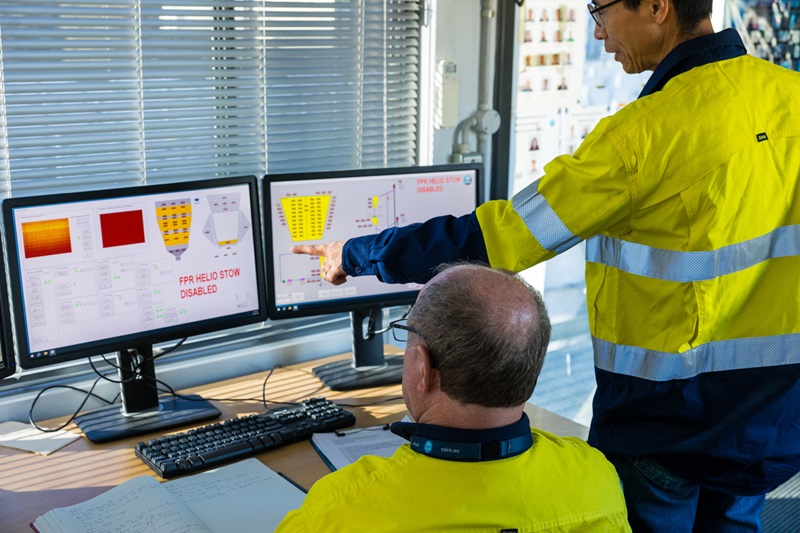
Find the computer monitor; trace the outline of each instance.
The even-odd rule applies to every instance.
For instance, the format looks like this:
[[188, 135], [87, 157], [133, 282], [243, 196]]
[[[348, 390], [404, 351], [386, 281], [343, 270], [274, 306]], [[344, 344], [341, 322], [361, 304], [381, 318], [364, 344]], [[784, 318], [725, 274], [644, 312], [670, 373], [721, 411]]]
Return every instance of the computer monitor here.
[[343, 241], [353, 237], [378, 233], [387, 228], [422, 222], [440, 215], [462, 216], [475, 210], [480, 200], [482, 166], [478, 164], [398, 168], [273, 175], [266, 175], [263, 187], [269, 318], [278, 319], [333, 313], [350, 312], [353, 360], [315, 367], [314, 372], [331, 390], [345, 390], [399, 383], [402, 375], [402, 357], [384, 357], [381, 315], [383, 307], [413, 304], [421, 287], [417, 284], [384, 284], [374, 276], [350, 277], [343, 285], [335, 286], [322, 280], [319, 273], [323, 258], [292, 253], [289, 248], [293, 245]]
[[2, 203], [19, 363], [22, 368], [40, 367], [94, 355], [117, 352], [123, 407], [115, 406], [79, 415], [75, 420], [90, 440], [100, 442], [218, 417], [220, 412], [207, 402], [157, 396], [152, 344], [266, 320], [266, 305], [258, 185], [255, 175], [157, 185], [7, 199]]
[[8, 298], [5, 263], [2, 252], [0, 254], [0, 379], [10, 376], [15, 373], [16, 367], [10, 318], [9, 299]]

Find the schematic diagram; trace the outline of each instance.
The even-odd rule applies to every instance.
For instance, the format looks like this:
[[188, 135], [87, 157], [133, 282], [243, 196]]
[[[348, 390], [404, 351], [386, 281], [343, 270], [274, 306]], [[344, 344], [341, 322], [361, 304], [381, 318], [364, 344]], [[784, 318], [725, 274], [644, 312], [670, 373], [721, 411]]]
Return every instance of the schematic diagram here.
[[368, 218], [357, 220], [356, 224], [358, 228], [371, 228], [376, 234], [388, 228], [398, 226], [400, 219], [397, 208], [397, 185], [394, 183], [389, 191], [373, 196], [368, 199], [368, 211], [370, 215]]
[[208, 200], [211, 213], [206, 221], [202, 232], [210, 242], [218, 247], [231, 253], [235, 253], [235, 246], [240, 243], [250, 229], [250, 222], [240, 208], [240, 193], [209, 195]]
[[[335, 192], [315, 190], [312, 194], [295, 191], [280, 197], [276, 207], [277, 222], [288, 230], [290, 244], [335, 240], [352, 236], [378, 233], [384, 229], [397, 226], [405, 218], [398, 208], [398, 188], [403, 188], [396, 183], [379, 184], [377, 194], [367, 194], [363, 191], [346, 195], [344, 189]], [[288, 285], [320, 284], [320, 272], [324, 257], [316, 258], [312, 260], [289, 253], [279, 255], [279, 269], [281, 281]]]

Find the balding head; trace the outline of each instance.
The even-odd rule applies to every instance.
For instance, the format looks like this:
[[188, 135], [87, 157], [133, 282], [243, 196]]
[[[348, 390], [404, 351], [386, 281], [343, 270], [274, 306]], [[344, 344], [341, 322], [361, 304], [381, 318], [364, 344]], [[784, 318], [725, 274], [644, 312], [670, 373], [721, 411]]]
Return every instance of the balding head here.
[[463, 404], [475, 404], [487, 407], [509, 407], [524, 404], [531, 396], [542, 365], [550, 334], [550, 323], [540, 295], [523, 281], [511, 273], [473, 264], [459, 264], [446, 267], [424, 287], [409, 317], [409, 325], [419, 331], [431, 354], [441, 378], [441, 391]]

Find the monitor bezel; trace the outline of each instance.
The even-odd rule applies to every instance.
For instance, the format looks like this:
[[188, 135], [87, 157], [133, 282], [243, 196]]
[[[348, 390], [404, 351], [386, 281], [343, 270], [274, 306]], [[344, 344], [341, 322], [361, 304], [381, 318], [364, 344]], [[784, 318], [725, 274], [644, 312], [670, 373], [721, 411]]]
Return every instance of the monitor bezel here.
[[5, 261], [2, 253], [0, 253], [0, 349], [3, 366], [0, 370], [0, 379], [13, 375], [16, 371], [16, 361], [10, 312], [9, 284], [7, 282], [7, 278]]
[[[108, 188], [101, 190], [8, 198], [2, 202], [3, 224], [8, 262], [10, 295], [13, 312], [12, 326], [15, 334], [19, 366], [26, 369], [48, 366], [92, 356], [121, 351], [133, 346], [150, 345], [158, 343], [265, 321], [267, 317], [265, 286], [263, 240], [260, 221], [261, 214], [258, 178], [254, 175], [222, 177], [192, 181], [185, 180], [158, 184], [148, 184], [132, 187]], [[22, 290], [20, 261], [14, 213], [19, 208], [105, 199], [109, 199], [215, 188], [242, 184], [248, 187], [251, 202], [250, 213], [255, 255], [255, 274], [258, 287], [258, 309], [233, 315], [124, 335], [59, 348], [57, 355], [43, 358], [28, 358], [28, 337], [25, 321], [24, 304]]]
[[479, 163], [463, 163], [457, 164], [342, 170], [271, 174], [267, 174], [263, 177], [262, 192], [265, 250], [265, 261], [267, 269], [267, 310], [270, 320], [278, 320], [367, 310], [382, 307], [389, 307], [414, 304], [420, 289], [411, 289], [391, 293], [351, 298], [343, 298], [328, 302], [316, 302], [291, 310], [279, 310], [276, 301], [274, 250], [272, 244], [272, 199], [270, 183], [275, 182], [322, 179], [335, 179], [410, 175], [431, 172], [475, 171], [475, 207], [480, 205], [483, 194], [483, 165]]

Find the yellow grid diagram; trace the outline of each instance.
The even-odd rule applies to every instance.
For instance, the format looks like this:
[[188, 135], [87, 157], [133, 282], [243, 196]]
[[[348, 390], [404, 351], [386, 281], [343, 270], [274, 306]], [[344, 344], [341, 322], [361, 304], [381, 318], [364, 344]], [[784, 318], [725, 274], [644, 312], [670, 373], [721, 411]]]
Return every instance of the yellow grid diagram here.
[[322, 239], [324, 234], [325, 226], [331, 201], [331, 195], [315, 195], [311, 196], [285, 197], [280, 199], [287, 225], [293, 242]]
[[190, 200], [185, 199], [168, 203], [166, 202], [160, 203], [156, 207], [156, 215], [157, 219], [164, 243], [167, 248], [178, 246], [184, 246], [188, 245], [192, 217], [192, 209]]

